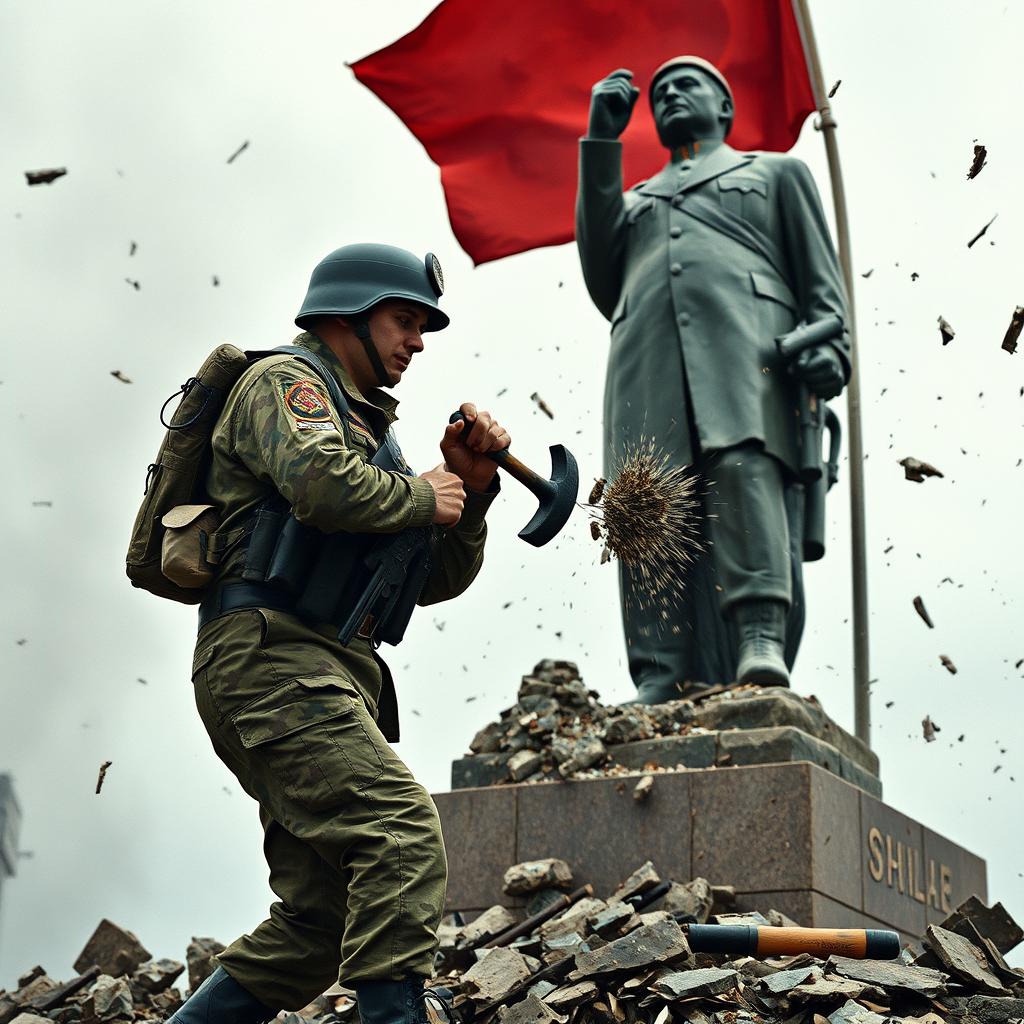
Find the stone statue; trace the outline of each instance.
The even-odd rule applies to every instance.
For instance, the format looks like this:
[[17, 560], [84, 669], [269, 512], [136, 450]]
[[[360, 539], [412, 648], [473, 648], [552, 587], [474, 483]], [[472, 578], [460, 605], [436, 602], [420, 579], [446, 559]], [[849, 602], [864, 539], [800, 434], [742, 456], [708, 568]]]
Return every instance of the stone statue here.
[[[649, 99], [660, 140], [670, 153], [660, 173], [623, 193], [620, 137], [639, 95], [629, 70], [617, 70], [593, 87], [587, 136], [581, 140], [575, 233], [586, 285], [596, 306], [612, 324], [604, 409], [606, 473], [611, 474], [625, 450], [647, 438], [663, 449], [674, 465], [690, 466], [702, 476], [704, 553], [687, 575], [684, 593], [652, 595], [621, 568], [622, 605], [630, 668], [641, 703], [656, 703], [733, 681], [787, 686], [804, 624], [801, 563], [806, 554], [805, 503], [823, 509], [823, 500], [807, 501], [801, 470], [808, 462], [821, 470], [821, 433], [825, 400], [838, 395], [851, 375], [845, 292], [815, 183], [805, 163], [782, 153], [739, 153], [725, 142], [733, 120], [733, 95], [719, 69], [699, 57], [681, 56], [662, 64], [651, 80]], [[799, 327], [805, 338], [797, 356], [787, 360], [777, 339]], [[818, 416], [817, 452], [807, 450], [806, 417]]]

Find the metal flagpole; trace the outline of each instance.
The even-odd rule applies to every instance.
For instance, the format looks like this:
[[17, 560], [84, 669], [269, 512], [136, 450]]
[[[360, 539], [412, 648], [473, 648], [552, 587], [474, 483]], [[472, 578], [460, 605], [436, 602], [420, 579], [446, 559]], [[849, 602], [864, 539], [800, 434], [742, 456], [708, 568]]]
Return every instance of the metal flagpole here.
[[866, 538], [860, 384], [855, 314], [852, 259], [845, 193], [836, 137], [836, 124], [830, 108], [807, 0], [793, 0], [795, 13], [802, 37], [828, 160], [835, 213], [840, 262], [847, 292], [852, 373], [847, 386], [853, 602], [855, 734], [860, 739], [870, 745], [871, 718], [870, 706]]

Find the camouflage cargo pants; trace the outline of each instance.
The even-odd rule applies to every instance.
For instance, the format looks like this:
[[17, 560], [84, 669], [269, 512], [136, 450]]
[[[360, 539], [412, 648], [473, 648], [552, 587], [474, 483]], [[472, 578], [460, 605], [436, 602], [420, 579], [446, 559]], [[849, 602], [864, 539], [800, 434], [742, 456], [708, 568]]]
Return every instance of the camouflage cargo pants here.
[[265, 921], [227, 948], [218, 960], [233, 978], [271, 1008], [299, 1009], [339, 979], [348, 986], [363, 980], [396, 979], [407, 973], [429, 974], [444, 902], [447, 870], [438, 816], [430, 797], [391, 748], [374, 723], [382, 676], [366, 641], [357, 640], [346, 649], [285, 613], [253, 609], [235, 612], [209, 623], [199, 634], [192, 672], [197, 706], [217, 753], [259, 805], [271, 887], [278, 897]]

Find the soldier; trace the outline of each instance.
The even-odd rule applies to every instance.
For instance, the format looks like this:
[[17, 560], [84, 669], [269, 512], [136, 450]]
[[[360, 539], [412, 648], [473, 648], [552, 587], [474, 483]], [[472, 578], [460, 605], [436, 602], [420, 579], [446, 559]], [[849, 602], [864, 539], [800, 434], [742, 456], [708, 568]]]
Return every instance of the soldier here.
[[371, 615], [347, 648], [337, 641], [338, 622], [308, 621], [273, 586], [243, 578], [256, 513], [283, 501], [298, 521], [328, 536], [344, 531], [369, 544], [378, 536], [421, 527], [432, 532], [432, 566], [418, 601], [424, 605], [458, 596], [472, 581], [481, 566], [486, 531], [484, 515], [500, 488], [488, 452], [507, 448], [510, 435], [490, 415], [465, 402], [460, 408], [473, 427], [463, 440], [461, 423], [448, 426], [440, 443], [445, 462], [418, 477], [370, 465], [396, 418], [396, 401], [379, 389], [397, 386], [424, 347], [422, 332], [442, 330], [450, 321], [437, 302], [443, 288], [438, 261], [384, 245], [349, 245], [330, 254], [316, 267], [296, 323], [305, 330], [294, 343], [323, 363], [343, 392], [347, 413], [330, 398], [331, 390], [307, 364], [286, 353], [261, 359], [247, 370], [230, 394], [213, 435], [207, 491], [222, 514], [212, 558], [219, 567], [213, 590], [201, 606], [193, 675], [197, 707], [217, 753], [260, 807], [271, 886], [279, 898], [266, 920], [219, 955], [219, 967], [170, 1020], [176, 1024], [257, 1024], [285, 1009], [299, 1009], [340, 979], [355, 990], [363, 1024], [413, 1024], [424, 1019], [424, 978], [430, 973], [446, 888], [446, 862], [436, 807], [388, 743], [398, 739], [395, 693], [387, 667], [377, 654]]
[[[798, 462], [797, 379], [802, 379], [821, 400], [837, 396], [850, 375], [844, 290], [813, 178], [803, 162], [783, 154], [737, 152], [725, 142], [733, 121], [733, 91], [718, 69], [700, 57], [680, 56], [661, 66], [651, 80], [649, 97], [660, 141], [669, 151], [669, 163], [654, 177], [623, 193], [620, 141], [639, 93], [628, 70], [616, 70], [593, 88], [587, 136], [581, 140], [576, 236], [585, 280], [594, 303], [612, 324], [604, 409], [606, 469], [610, 473], [626, 448], [645, 437], [662, 447], [676, 465], [697, 467], [705, 479], [705, 528], [711, 549], [681, 600], [668, 594], [649, 599], [625, 569], [621, 575], [623, 614], [631, 670], [641, 702], [654, 703], [679, 696], [683, 682], [787, 684], [802, 623], [800, 560], [802, 493], [794, 485]], [[837, 338], [804, 351], [789, 373], [774, 340], [803, 320], [808, 323], [838, 317]]]

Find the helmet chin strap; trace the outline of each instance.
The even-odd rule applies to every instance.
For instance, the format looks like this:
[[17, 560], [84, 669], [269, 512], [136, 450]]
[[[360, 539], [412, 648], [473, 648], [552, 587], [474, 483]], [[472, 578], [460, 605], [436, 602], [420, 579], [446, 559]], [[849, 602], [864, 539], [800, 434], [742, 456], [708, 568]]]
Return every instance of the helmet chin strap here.
[[367, 356], [376, 374], [380, 386], [388, 387], [392, 384], [371, 335], [368, 318], [364, 316], [350, 318], [350, 322], [357, 337], [362, 343]]

